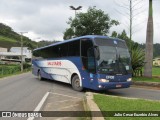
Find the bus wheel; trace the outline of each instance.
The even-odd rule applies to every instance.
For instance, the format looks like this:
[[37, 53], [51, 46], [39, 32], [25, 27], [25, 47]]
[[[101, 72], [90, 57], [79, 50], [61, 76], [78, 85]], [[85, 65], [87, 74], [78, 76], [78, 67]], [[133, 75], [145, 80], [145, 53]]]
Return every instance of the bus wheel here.
[[82, 91], [83, 89], [84, 88], [80, 86], [80, 80], [78, 76], [79, 75], [75, 75], [72, 79], [72, 86], [74, 90], [78, 91]]
[[38, 79], [40, 80], [44, 79], [41, 77], [41, 74], [39, 70], [38, 73]]

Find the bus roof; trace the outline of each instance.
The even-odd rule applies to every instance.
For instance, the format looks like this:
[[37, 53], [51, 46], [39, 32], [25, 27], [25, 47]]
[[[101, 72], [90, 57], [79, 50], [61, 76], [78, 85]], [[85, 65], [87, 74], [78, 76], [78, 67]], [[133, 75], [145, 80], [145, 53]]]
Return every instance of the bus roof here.
[[78, 37], [66, 40], [59, 42], [54, 43], [47, 46], [42, 47], [32, 50], [34, 51], [43, 49], [53, 46], [59, 45], [64, 43], [71, 42], [76, 40], [85, 38], [89, 38], [93, 39], [98, 37], [99, 38], [108, 38], [120, 40], [122, 39], [107, 37], [109, 36], [95, 35], [86, 35], [84, 36]]

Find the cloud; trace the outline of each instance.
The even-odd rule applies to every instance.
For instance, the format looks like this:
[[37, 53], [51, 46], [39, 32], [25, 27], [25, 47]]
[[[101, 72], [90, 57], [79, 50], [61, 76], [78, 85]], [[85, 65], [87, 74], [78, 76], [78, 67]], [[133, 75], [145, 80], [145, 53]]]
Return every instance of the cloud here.
[[[107, 13], [108, 13], [111, 18], [111, 19], [115, 19], [121, 22], [121, 26], [114, 27], [110, 30], [116, 30], [120, 33], [125, 28], [127, 32], [127, 28], [124, 24], [129, 21], [127, 21], [127, 18], [120, 14], [116, 12], [116, 9], [123, 11], [121, 12], [125, 12], [124, 10], [116, 5], [114, 1], [116, 1], [120, 2], [120, 0], [1, 0], [0, 9], [0, 22], [4, 23], [12, 27], [16, 32], [25, 31], [30, 32], [25, 36], [29, 36], [32, 40], [38, 37], [41, 37], [41, 39], [46, 39], [51, 40], [55, 39], [58, 40], [62, 40], [63, 36], [63, 33], [67, 27], [69, 27], [66, 22], [67, 22], [70, 16], [74, 17], [75, 15], [74, 11], [70, 10], [69, 6], [72, 5], [76, 7], [80, 5], [83, 6], [82, 10], [77, 12], [86, 12], [89, 6], [96, 6], [97, 9], [101, 9]], [[144, 0], [143, 1], [143, 5], [146, 9], [146, 11], [139, 15], [135, 21], [135, 25], [141, 22], [141, 24], [134, 28], [140, 31], [136, 32], [133, 36], [134, 40], [136, 41], [145, 42], [146, 33], [146, 29], [148, 10], [148, 1]], [[160, 42], [156, 39], [158, 39], [158, 31], [159, 27], [157, 27], [159, 22], [157, 19], [159, 19], [158, 11], [160, 10], [158, 5], [160, 2], [158, 1], [154, 1], [154, 17], [156, 25], [155, 28], [155, 42]], [[122, 0], [125, 1], [129, 1], [127, 0]]]

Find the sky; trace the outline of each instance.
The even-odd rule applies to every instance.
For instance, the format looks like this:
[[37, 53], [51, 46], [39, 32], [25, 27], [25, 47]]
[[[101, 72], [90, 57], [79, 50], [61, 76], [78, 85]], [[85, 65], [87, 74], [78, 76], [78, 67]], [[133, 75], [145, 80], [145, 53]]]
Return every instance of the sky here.
[[[82, 9], [76, 12], [83, 12], [83, 13], [87, 12], [88, 7], [96, 6], [96, 9], [100, 9], [110, 16], [111, 19], [119, 20], [120, 25], [112, 27], [108, 35], [111, 35], [112, 31], [116, 31], [120, 33], [125, 29], [129, 37], [129, 28], [128, 30], [129, 20], [128, 14], [129, 12], [128, 8], [129, 6], [129, 0], [0, 0], [0, 22], [5, 24], [11, 27], [16, 32], [28, 32], [24, 34], [24, 35], [35, 41], [46, 40], [54, 40], [63, 41], [63, 34], [66, 28], [70, 27], [67, 23], [69, 17], [75, 17], [75, 12], [68, 7], [72, 5], [76, 7], [82, 6]], [[145, 43], [146, 39], [146, 31], [148, 15], [148, 8], [149, 0], [133, 0], [133, 5], [135, 5], [133, 15], [134, 13], [133, 30], [134, 34], [133, 35], [133, 41], [140, 43]], [[160, 0], [153, 0], [153, 4], [154, 34], [154, 43], [160, 43], [160, 6]]]

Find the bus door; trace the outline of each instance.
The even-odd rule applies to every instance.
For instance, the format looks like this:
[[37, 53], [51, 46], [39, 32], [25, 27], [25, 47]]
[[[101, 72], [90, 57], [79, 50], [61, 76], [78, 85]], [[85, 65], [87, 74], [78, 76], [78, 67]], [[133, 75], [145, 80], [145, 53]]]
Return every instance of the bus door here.
[[81, 42], [81, 55], [82, 63], [83, 67], [81, 67], [85, 69], [83, 71], [84, 81], [82, 83], [84, 87], [91, 88], [93, 88], [94, 84], [96, 80], [96, 66], [94, 54], [94, 49], [92, 40], [88, 39], [82, 39]]
[[89, 48], [87, 52], [87, 56], [88, 60], [87, 59], [88, 64], [87, 62], [88, 68], [88, 69], [90, 81], [91, 88], [94, 88], [97, 84], [98, 81], [97, 81], [96, 66], [96, 61], [95, 52], [95, 48], [93, 47], [91, 48]]

